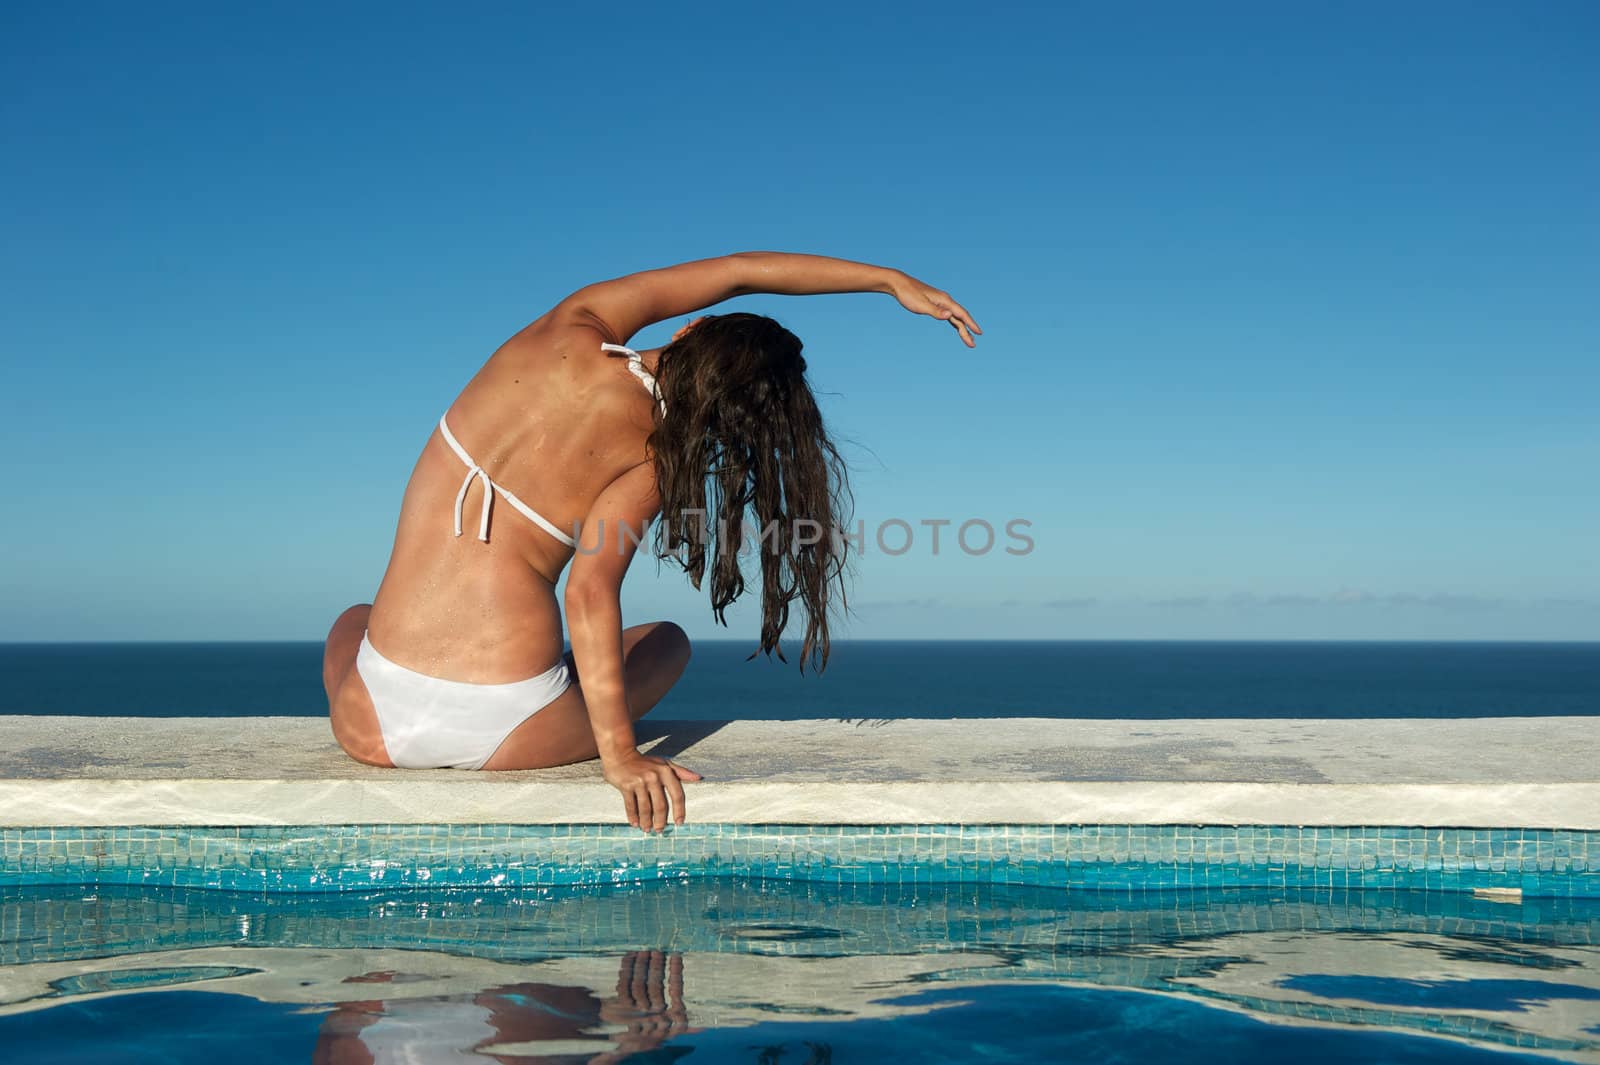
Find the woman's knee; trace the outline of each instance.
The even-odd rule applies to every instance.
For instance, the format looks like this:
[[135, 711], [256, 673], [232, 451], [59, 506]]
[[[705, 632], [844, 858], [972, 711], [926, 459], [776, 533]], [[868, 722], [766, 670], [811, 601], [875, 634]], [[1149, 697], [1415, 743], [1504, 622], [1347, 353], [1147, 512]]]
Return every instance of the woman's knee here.
[[361, 603], [350, 606], [337, 617], [330, 628], [327, 642], [332, 642], [338, 637], [352, 630], [358, 629], [364, 633], [372, 608], [372, 603]]
[[325, 688], [331, 704], [345, 675], [354, 660], [372, 608], [371, 603], [355, 604], [342, 612], [332, 625], [325, 643], [323, 675]]
[[657, 631], [664, 643], [664, 653], [676, 666], [679, 673], [686, 667], [692, 655], [692, 644], [685, 630], [675, 623], [668, 621], [659, 622]]
[[635, 719], [650, 711], [680, 679], [691, 655], [690, 640], [681, 627], [671, 622], [660, 622], [628, 629], [625, 634], [627, 682]]
[[691, 644], [686, 632], [678, 625], [667, 620], [631, 627], [624, 632], [625, 654], [631, 658], [637, 653], [654, 670], [666, 668], [673, 671], [674, 678], [687, 664], [691, 654]]

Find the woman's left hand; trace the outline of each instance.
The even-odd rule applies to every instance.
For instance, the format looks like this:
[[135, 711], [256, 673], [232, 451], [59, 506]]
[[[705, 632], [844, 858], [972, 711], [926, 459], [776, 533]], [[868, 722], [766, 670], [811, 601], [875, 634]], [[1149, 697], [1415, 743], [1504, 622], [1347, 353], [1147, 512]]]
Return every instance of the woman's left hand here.
[[905, 308], [913, 313], [924, 314], [950, 322], [968, 347], [975, 347], [974, 333], [981, 335], [982, 331], [969, 313], [947, 293], [903, 273], [893, 282], [892, 293]]
[[601, 756], [604, 779], [622, 793], [627, 818], [630, 824], [647, 832], [662, 831], [670, 818], [677, 825], [685, 823], [685, 798], [682, 781], [701, 781], [701, 775], [668, 759], [639, 753], [635, 748], [619, 756], [610, 758]]

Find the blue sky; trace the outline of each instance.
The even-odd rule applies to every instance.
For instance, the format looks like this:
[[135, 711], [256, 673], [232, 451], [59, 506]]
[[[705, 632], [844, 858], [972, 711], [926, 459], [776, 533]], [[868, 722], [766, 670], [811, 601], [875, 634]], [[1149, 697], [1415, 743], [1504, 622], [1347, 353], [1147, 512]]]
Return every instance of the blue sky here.
[[[339, 609], [371, 598], [385, 566], [404, 480], [439, 414], [495, 346], [572, 289], [600, 278], [738, 250], [799, 250], [896, 266], [954, 293], [986, 329], [975, 351], [881, 295], [743, 298], [720, 306], [772, 314], [799, 334], [854, 473], [858, 518], [917, 526], [911, 551], [860, 558], [846, 636], [891, 637], [1600, 639], [1600, 136], [1600, 12], [1591, 4], [842, 5], [358, 5], [11, 5], [0, 18], [0, 437], [7, 473], [0, 511], [0, 639], [319, 639]], [[642, 560], [625, 586], [629, 618], [674, 617], [699, 637], [721, 632], [681, 575]], [[1029, 554], [932, 552], [927, 519], [1029, 520]], [[664, 343], [677, 322], [639, 334], [636, 347]], [[731, 635], [754, 638], [754, 613], [740, 611]]]

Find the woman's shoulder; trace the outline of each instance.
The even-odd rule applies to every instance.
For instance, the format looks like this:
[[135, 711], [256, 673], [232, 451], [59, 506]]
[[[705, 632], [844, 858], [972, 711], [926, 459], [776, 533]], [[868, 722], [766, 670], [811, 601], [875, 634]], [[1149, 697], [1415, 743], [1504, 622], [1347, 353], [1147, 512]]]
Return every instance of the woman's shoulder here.
[[551, 314], [528, 327], [497, 350], [475, 383], [479, 397], [493, 396], [492, 404], [503, 405], [510, 396], [520, 417], [530, 412], [555, 417], [572, 432], [593, 434], [629, 453], [638, 450], [654, 427], [651, 398], [632, 371], [625, 356], [602, 349], [604, 344], [620, 344], [604, 326], [575, 315], [564, 319]]
[[533, 360], [570, 361], [577, 356], [582, 364], [599, 361], [607, 357], [602, 346], [607, 343], [620, 344], [625, 342], [615, 338], [609, 326], [578, 308], [558, 306], [526, 326], [507, 340], [496, 350], [491, 359], [526, 361]]
[[524, 337], [543, 337], [547, 343], [560, 337], [589, 347], [598, 353], [602, 343], [626, 345], [631, 337], [594, 310], [591, 305], [574, 294], [559, 302], [525, 327], [513, 339]]

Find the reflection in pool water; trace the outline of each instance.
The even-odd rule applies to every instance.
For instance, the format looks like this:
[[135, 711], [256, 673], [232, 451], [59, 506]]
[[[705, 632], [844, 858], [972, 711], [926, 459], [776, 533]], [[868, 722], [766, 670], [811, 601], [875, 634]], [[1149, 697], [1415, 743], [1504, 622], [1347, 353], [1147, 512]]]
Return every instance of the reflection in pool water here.
[[1506, 1010], [1523, 1011], [1543, 1003], [1562, 998], [1600, 1000], [1600, 988], [1562, 983], [1552, 980], [1487, 979], [1450, 979], [1434, 980], [1332, 975], [1307, 975], [1287, 978], [1278, 986], [1305, 991], [1324, 998], [1353, 999], [1378, 1004], [1458, 1010]]
[[695, 881], [597, 890], [255, 896], [165, 889], [6, 889], [0, 897], [0, 1044], [20, 1060], [343, 1062], [652, 1062], [676, 1060], [765, 1063], [1096, 1060], [1505, 1061], [1518, 1056], [1600, 1063], [1600, 902], [1545, 900], [1514, 906], [1457, 895], [1327, 891], [1168, 891], [1093, 893], [952, 884], [899, 888], [742, 881]]

